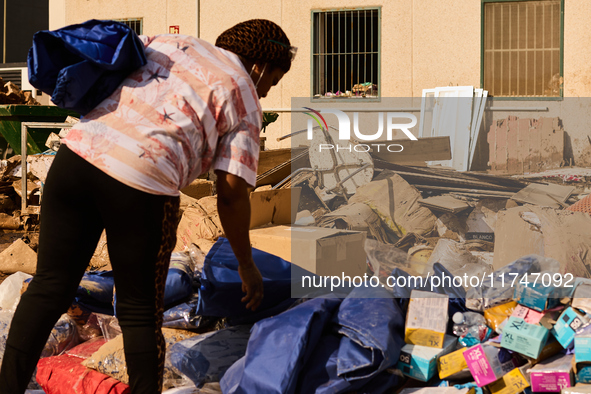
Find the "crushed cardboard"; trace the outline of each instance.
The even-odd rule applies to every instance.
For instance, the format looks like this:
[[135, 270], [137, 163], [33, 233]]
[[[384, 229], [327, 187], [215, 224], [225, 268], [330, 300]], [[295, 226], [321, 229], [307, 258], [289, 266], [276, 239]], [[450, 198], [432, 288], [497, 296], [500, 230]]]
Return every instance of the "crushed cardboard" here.
[[397, 237], [401, 238], [406, 234], [412, 232], [422, 235], [428, 235], [435, 229], [436, 217], [428, 208], [420, 206], [418, 201], [421, 197], [419, 192], [399, 175], [389, 171], [384, 171], [370, 183], [357, 189], [356, 193], [350, 198], [349, 203], [364, 203], [374, 210], [385, 224]]
[[553, 258], [561, 263], [560, 273], [571, 273], [576, 277], [591, 278], [591, 232], [581, 230], [591, 228], [591, 217], [586, 213], [531, 206], [523, 206], [500, 211], [495, 230], [494, 268], [498, 269], [525, 255], [534, 254]]

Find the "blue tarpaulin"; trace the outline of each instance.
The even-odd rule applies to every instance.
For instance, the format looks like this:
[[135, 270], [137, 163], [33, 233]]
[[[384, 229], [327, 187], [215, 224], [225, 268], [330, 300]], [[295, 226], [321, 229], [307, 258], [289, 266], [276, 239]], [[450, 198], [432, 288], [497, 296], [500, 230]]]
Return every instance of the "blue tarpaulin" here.
[[111, 21], [90, 20], [84, 23], [72, 25], [53, 31], [39, 31], [33, 37], [33, 45], [28, 54], [29, 81], [33, 86], [50, 95], [54, 103], [59, 107], [72, 110], [84, 115], [112, 93], [131, 72], [147, 63], [143, 44], [131, 28], [122, 23]]
[[196, 386], [200, 387], [209, 382], [218, 382], [230, 366], [239, 359], [244, 356], [250, 335], [250, 325], [227, 328], [190, 338], [179, 342], [171, 346], [167, 353], [173, 366], [193, 381]]
[[280, 313], [289, 307], [296, 300], [291, 298], [292, 272], [292, 264], [274, 255], [252, 248], [253, 259], [263, 278], [264, 291], [265, 295], [259, 308], [254, 312], [246, 309], [246, 304], [240, 301], [244, 295], [242, 291], [242, 282], [238, 273], [238, 262], [227, 239], [219, 238], [206, 257], [201, 276], [201, 287], [199, 291], [199, 303], [197, 315], [225, 317], [240, 319], [242, 324], [246, 317], [254, 317], [258, 320]]
[[393, 301], [391, 292], [381, 288], [357, 288], [344, 300], [336, 298], [317, 298], [303, 303], [277, 316], [260, 321], [254, 325], [245, 356], [235, 363], [227, 372], [221, 382], [222, 391], [227, 394], [255, 393], [259, 394], [298, 393], [336, 394], [356, 390], [369, 393], [380, 393], [393, 386], [398, 378], [385, 371], [396, 364], [403, 343], [404, 317], [397, 303]]

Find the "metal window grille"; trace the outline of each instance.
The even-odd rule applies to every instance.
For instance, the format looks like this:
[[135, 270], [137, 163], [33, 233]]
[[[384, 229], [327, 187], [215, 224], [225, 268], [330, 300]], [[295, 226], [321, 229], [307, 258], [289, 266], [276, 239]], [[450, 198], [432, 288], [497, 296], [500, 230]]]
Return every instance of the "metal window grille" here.
[[126, 18], [124, 19], [115, 19], [115, 21], [123, 23], [130, 27], [135, 33], [139, 35], [143, 34], [143, 18]]
[[313, 24], [312, 60], [313, 64], [312, 89], [314, 98], [364, 98], [378, 98], [379, 76], [379, 55], [380, 21], [379, 9], [366, 9], [335, 11], [316, 11], [312, 12]]
[[494, 96], [527, 97], [561, 97], [562, 80], [561, 69], [561, 0], [541, 0], [539, 1], [507, 2], [493, 2], [484, 4], [484, 19], [483, 23], [484, 45], [483, 69], [484, 73], [484, 87]]

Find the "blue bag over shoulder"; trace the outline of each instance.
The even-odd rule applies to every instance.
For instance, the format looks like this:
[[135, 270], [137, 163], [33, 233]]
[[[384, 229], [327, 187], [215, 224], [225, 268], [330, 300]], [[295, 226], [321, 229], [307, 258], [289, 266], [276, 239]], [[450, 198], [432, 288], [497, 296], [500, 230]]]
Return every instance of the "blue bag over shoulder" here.
[[61, 108], [73, 110], [84, 116], [112, 93], [131, 72], [147, 63], [143, 43], [131, 28], [124, 24], [113, 21], [90, 20], [81, 24], [72, 25], [53, 31], [38, 31], [33, 38], [33, 45], [28, 54], [29, 81], [36, 88], [50, 95], [54, 103]]

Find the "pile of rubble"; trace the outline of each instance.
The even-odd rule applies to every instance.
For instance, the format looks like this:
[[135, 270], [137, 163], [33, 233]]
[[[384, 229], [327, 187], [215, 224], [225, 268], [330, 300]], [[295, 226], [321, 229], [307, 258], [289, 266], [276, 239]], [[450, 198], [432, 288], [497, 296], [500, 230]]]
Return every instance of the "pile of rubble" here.
[[[237, 263], [226, 239], [217, 213], [214, 180], [199, 179], [183, 191], [181, 202], [183, 214], [166, 284], [165, 332], [168, 354], [165, 369], [165, 387], [168, 393], [308, 392], [429, 393], [518, 393], [523, 391], [577, 393], [590, 392], [591, 374], [591, 250], [590, 171], [581, 169], [576, 176], [553, 178], [519, 178], [455, 171], [437, 167], [400, 165], [372, 157], [371, 164], [344, 181], [332, 180], [312, 165], [308, 148], [261, 152], [257, 188], [251, 195], [251, 238], [254, 260], [263, 274], [266, 296], [260, 309], [252, 313], [244, 308]], [[104, 235], [70, 309], [57, 324], [29, 388], [64, 393], [128, 392], [121, 334], [113, 311], [114, 287]], [[0, 254], [1, 271], [12, 274], [0, 286], [0, 350], [5, 342], [7, 329], [22, 288], [34, 273], [35, 252], [21, 240]], [[4, 219], [22, 225], [18, 211], [20, 192], [19, 158], [7, 160], [0, 177]], [[27, 196], [29, 204], [37, 205], [43, 178], [31, 163]], [[51, 161], [51, 154], [31, 161]], [[74, 388], [63, 392], [66, 380]]]
[[5, 82], [0, 76], [0, 105], [13, 104], [37, 105], [41, 105], [33, 96], [31, 92], [27, 91], [23, 92], [18, 86], [11, 82]]

